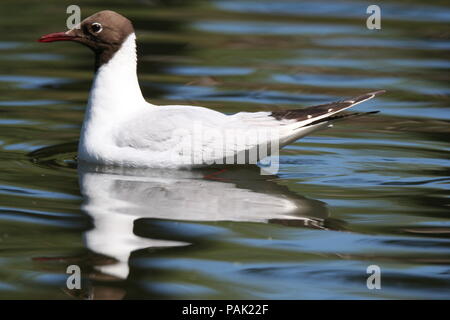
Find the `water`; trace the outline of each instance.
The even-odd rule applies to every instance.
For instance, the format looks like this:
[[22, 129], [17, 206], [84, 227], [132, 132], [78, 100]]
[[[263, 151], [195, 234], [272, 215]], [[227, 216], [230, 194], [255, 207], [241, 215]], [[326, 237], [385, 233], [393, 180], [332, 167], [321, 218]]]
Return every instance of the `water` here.
[[[260, 176], [258, 168], [237, 168], [185, 171], [133, 170], [76, 166], [76, 147], [92, 74], [92, 53], [73, 43], [41, 44], [34, 42], [42, 34], [64, 30], [66, 3], [54, 0], [43, 3], [34, 1], [1, 1], [0, 25], [4, 31], [0, 44], [0, 298], [114, 298], [151, 298], [378, 299], [450, 298], [449, 143], [449, 35], [450, 6], [441, 0], [382, 3], [382, 31], [370, 31], [365, 28], [366, 7], [372, 3], [360, 1], [127, 1], [78, 1], [85, 17], [103, 8], [120, 11], [135, 23], [139, 41], [139, 74], [145, 97], [157, 104], [200, 104], [225, 112], [268, 110], [322, 103], [383, 88], [389, 92], [356, 108], [360, 111], [381, 110], [379, 114], [341, 123], [290, 145], [282, 151], [280, 173], [276, 176]], [[67, 265], [80, 265], [83, 276], [82, 290], [70, 291], [65, 286]], [[382, 290], [367, 290], [368, 265], [381, 267]]]

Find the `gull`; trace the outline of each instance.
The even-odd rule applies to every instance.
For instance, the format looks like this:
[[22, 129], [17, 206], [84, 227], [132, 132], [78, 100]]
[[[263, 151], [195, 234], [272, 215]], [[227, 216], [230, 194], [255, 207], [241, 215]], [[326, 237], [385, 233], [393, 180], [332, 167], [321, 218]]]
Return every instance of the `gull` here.
[[160, 106], [149, 103], [144, 99], [139, 85], [137, 73], [136, 36], [131, 21], [114, 11], [106, 10], [94, 14], [84, 20], [76, 27], [65, 32], [51, 33], [41, 37], [38, 42], [72, 41], [80, 43], [91, 49], [95, 55], [95, 74], [81, 131], [77, 157], [80, 161], [97, 164], [130, 167], [171, 168], [191, 167], [225, 163], [252, 163], [277, 153], [279, 149], [305, 136], [328, 126], [334, 121], [351, 115], [337, 113], [368, 100], [386, 91], [382, 90], [363, 94], [349, 99], [300, 109], [253, 112], [241, 112], [229, 115], [204, 107], [188, 105], [168, 105]]

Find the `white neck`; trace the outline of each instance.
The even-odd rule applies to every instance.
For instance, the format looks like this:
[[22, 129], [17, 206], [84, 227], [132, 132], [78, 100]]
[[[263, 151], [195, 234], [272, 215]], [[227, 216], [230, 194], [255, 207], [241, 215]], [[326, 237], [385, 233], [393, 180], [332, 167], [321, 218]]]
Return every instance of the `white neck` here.
[[124, 120], [137, 115], [145, 108], [150, 107], [142, 95], [137, 76], [137, 65], [135, 35], [133, 32], [123, 43], [121, 47], [108, 62], [102, 65], [97, 71], [95, 75], [81, 132], [79, 148], [79, 154], [82, 158], [86, 158], [85, 155], [93, 152], [99, 149], [106, 139], [111, 139], [111, 130], [117, 125], [117, 121]]
[[108, 62], [102, 65], [96, 72], [92, 88], [90, 94], [87, 113], [107, 112], [117, 114], [129, 113], [133, 107], [141, 106], [145, 101], [142, 95], [138, 80], [137, 73], [136, 42], [135, 44], [136, 35], [132, 32], [123, 43], [121, 47]]

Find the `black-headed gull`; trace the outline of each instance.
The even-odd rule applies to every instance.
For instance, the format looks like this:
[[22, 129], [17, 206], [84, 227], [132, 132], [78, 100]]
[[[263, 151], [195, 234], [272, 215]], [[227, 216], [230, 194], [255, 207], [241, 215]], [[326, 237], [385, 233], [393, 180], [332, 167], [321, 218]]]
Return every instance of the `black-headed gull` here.
[[335, 114], [370, 99], [385, 91], [376, 91], [340, 101], [301, 109], [269, 112], [244, 112], [228, 115], [204, 107], [181, 105], [158, 106], [146, 102], [141, 92], [137, 77], [136, 38], [132, 24], [128, 19], [113, 11], [101, 11], [85, 19], [76, 28], [63, 32], [49, 34], [41, 37], [39, 42], [49, 42], [70, 40], [80, 43], [94, 50], [96, 71], [83, 124], [78, 150], [78, 158], [83, 161], [101, 164], [137, 167], [179, 167], [201, 165], [216, 163], [254, 163], [284, 146], [319, 129], [327, 126], [336, 119], [348, 116]]

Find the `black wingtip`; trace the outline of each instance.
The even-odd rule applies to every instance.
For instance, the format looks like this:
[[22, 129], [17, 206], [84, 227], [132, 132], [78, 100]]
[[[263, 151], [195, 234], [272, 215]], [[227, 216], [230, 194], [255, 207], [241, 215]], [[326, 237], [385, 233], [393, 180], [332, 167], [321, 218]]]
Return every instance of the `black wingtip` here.
[[376, 91], [368, 93], [369, 94], [376, 96], [377, 95], [382, 94], [386, 92], [386, 90], [379, 90], [377, 91]]
[[306, 126], [309, 126], [325, 122], [327, 122], [345, 119], [350, 118], [363, 116], [375, 114], [381, 112], [378, 110], [376, 111], [364, 112], [346, 113], [335, 115], [321, 119], [320, 119], [309, 124]]
[[325, 104], [313, 106], [301, 109], [281, 110], [272, 112], [271, 116], [278, 120], [286, 119], [289, 120], [294, 119], [298, 121], [302, 121], [312, 119], [313, 123], [315, 123], [314, 118], [322, 117], [330, 113], [335, 114], [339, 112], [349, 108], [355, 105], [371, 99], [380, 94], [387, 92], [384, 90], [378, 90], [355, 97], [348, 99]]
[[378, 91], [370, 92], [353, 98], [345, 100], [345, 102], [350, 102], [355, 104], [358, 103], [371, 99], [378, 95], [382, 94], [386, 92], [386, 90], [380, 90]]

